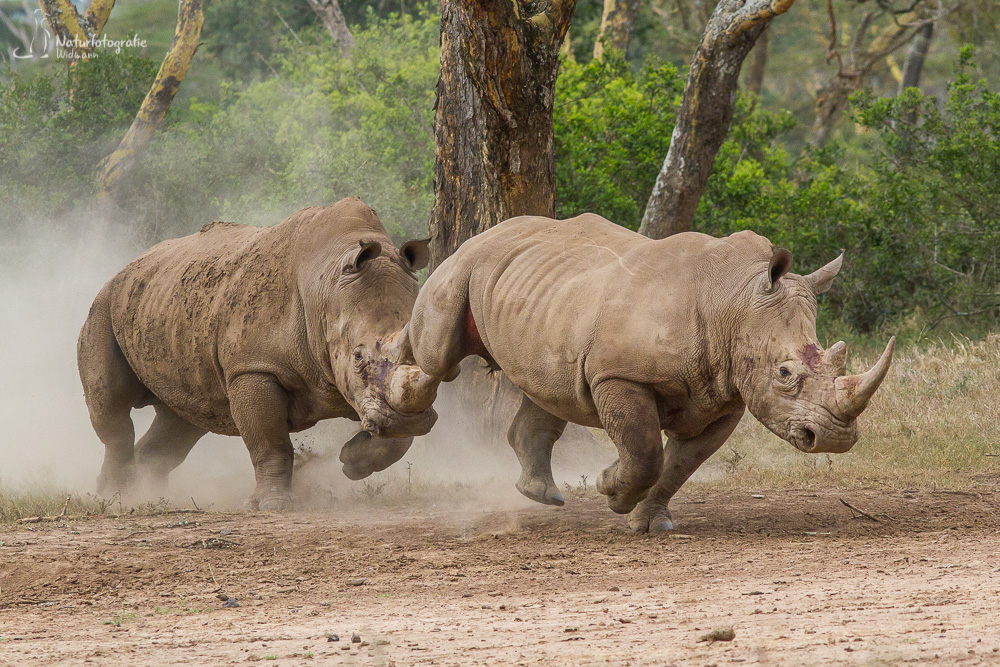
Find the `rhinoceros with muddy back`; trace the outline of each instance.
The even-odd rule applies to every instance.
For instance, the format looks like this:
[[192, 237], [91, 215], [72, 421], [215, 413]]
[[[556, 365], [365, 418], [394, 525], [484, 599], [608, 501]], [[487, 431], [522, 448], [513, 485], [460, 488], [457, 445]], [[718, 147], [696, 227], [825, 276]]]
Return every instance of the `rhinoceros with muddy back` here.
[[[248, 503], [263, 510], [288, 507], [294, 454], [289, 435], [327, 418], [342, 417], [360, 421], [363, 429], [340, 451], [346, 475], [357, 480], [402, 458], [414, 436], [427, 433], [437, 417], [432, 407], [436, 386], [403, 356], [401, 336], [419, 288], [415, 272], [428, 264], [427, 242], [409, 241], [396, 250], [376, 214], [358, 199], [348, 198], [328, 207], [305, 208], [274, 227], [262, 228], [217, 222], [188, 237], [164, 241], [132, 262], [101, 289], [78, 339], [78, 363], [92, 425], [106, 448], [98, 485], [99, 493], [126, 487], [136, 472], [157, 490], [164, 489], [168, 475], [206, 432], [243, 436], [255, 471], [256, 487]], [[152, 425], [136, 445], [131, 409], [151, 404], [156, 409]]]
[[539, 503], [564, 504], [551, 472], [551, 449], [568, 422], [605, 429], [617, 448], [619, 459], [599, 475], [598, 488], [614, 511], [628, 514], [628, 525], [638, 533], [672, 529], [668, 502], [690, 475], [729, 439], [746, 409], [774, 433], [804, 452], [846, 452], [859, 438], [857, 419], [888, 372], [895, 344], [892, 338], [873, 369], [858, 375], [847, 375], [844, 342], [823, 351], [816, 337], [817, 295], [828, 291], [842, 264], [842, 255], [809, 275], [793, 275], [791, 253], [746, 230], [721, 239], [689, 232], [654, 241], [590, 213], [564, 221], [529, 216], [510, 219], [469, 240], [435, 270], [419, 294], [402, 343], [422, 371], [436, 382], [454, 378], [461, 359], [476, 354], [502, 369], [524, 396], [507, 434], [523, 470], [516, 488]]

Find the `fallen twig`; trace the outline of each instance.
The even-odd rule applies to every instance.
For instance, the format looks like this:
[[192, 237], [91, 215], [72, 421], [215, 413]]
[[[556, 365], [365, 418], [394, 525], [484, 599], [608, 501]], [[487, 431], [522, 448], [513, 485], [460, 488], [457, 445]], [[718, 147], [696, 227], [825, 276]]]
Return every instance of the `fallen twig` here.
[[858, 512], [858, 515], [862, 516], [876, 522], [882, 522], [882, 520], [877, 518], [869, 513], [854, 506], [849, 503], [842, 498], [840, 498], [840, 502], [854, 512]]

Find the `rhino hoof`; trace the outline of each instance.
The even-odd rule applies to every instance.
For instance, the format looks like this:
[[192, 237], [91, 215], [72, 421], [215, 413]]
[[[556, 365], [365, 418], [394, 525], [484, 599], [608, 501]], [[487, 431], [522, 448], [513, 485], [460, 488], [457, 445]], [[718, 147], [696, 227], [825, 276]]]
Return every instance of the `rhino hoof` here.
[[374, 471], [368, 467], [358, 466], [351, 464], [344, 464], [342, 470], [345, 476], [352, 481], [357, 481], [369, 477]]
[[259, 510], [260, 511], [269, 511], [280, 512], [292, 509], [293, 501], [290, 495], [272, 495], [261, 498], [255, 497], [249, 498], [244, 504], [246, 510], [251, 511]]
[[658, 533], [670, 531], [674, 529], [671, 516], [669, 512], [665, 507], [661, 509], [648, 509], [641, 503], [631, 512], [628, 518], [628, 523], [629, 527], [633, 532], [640, 533]]
[[519, 480], [515, 485], [519, 492], [530, 499], [543, 504], [558, 506], [563, 506], [565, 502], [562, 495], [554, 481], [548, 482], [546, 480], [535, 478], [530, 478], [526, 481]]

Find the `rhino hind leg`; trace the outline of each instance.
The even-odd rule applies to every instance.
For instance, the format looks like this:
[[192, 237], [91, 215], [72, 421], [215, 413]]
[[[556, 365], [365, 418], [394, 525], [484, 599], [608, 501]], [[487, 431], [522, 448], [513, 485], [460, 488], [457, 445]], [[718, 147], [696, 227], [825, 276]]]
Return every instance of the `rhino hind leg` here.
[[608, 507], [617, 513], [626, 515], [641, 501], [660, 476], [663, 463], [663, 445], [657, 408], [652, 389], [626, 380], [605, 380], [591, 389], [601, 423], [618, 450], [619, 459], [602, 472], [597, 480], [598, 491], [608, 497]]
[[677, 491], [698, 468], [727, 441], [742, 417], [742, 410], [715, 421], [697, 437], [682, 441], [669, 438], [664, 448], [664, 461], [660, 477], [643, 500], [628, 514], [628, 526], [632, 531], [640, 533], [655, 533], [673, 530], [672, 516], [668, 508], [669, 502]]
[[162, 495], [167, 494], [167, 482], [169, 473], [181, 464], [197, 442], [207, 431], [188, 422], [162, 403], [155, 404], [156, 415], [149, 429], [136, 444], [135, 457], [139, 472], [150, 493]]
[[232, 415], [247, 448], [254, 468], [256, 484], [255, 490], [247, 502], [248, 508], [269, 511], [279, 511], [288, 509], [292, 506], [291, 485], [294, 457], [293, 445], [289, 436], [288, 415], [289, 397], [276, 378], [268, 374], [258, 373], [249, 373], [235, 377], [229, 384], [228, 392]]
[[515, 487], [525, 496], [540, 503], [559, 506], [564, 505], [564, 499], [553, 478], [551, 467], [551, 455], [554, 444], [562, 434], [567, 422], [549, 413], [538, 406], [523, 393], [521, 403], [506, 436], [523, 469]]
[[135, 434], [131, 414], [132, 408], [147, 404], [152, 395], [135, 374], [122, 352], [111, 328], [107, 289], [98, 295], [81, 332], [78, 344], [78, 365], [92, 427], [105, 447], [104, 461], [97, 482], [97, 492], [102, 495], [112, 495], [126, 490], [134, 474], [134, 452]]

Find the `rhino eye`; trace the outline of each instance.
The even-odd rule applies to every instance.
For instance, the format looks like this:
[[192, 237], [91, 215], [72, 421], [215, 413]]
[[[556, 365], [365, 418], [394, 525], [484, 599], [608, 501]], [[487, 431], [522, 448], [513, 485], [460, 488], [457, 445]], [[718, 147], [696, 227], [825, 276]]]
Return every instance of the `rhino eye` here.
[[360, 350], [355, 350], [353, 354], [355, 360], [360, 362], [363, 358], [363, 356]]
[[782, 365], [779, 369], [779, 375], [782, 377], [789, 377], [791, 374], [790, 370], [786, 367]]

